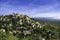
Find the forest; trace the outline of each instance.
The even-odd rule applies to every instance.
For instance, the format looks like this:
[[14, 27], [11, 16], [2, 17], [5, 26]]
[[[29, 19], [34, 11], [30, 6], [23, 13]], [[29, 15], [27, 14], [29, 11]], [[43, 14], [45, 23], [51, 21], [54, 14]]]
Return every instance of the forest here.
[[42, 20], [38, 19], [38, 20], [35, 18], [30, 18], [29, 16], [21, 14], [15, 13], [7, 15], [0, 15], [0, 40], [60, 40], [60, 21], [56, 20], [52, 21], [48, 20]]

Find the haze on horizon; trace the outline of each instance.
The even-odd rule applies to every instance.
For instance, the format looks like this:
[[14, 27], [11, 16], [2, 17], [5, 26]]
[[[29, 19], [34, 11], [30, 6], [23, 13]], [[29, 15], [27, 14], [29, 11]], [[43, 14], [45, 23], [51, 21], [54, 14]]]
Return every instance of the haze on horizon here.
[[0, 0], [0, 14], [8, 14], [17, 13], [21, 13], [27, 15], [31, 17], [43, 17], [56, 19], [60, 19], [60, 0]]

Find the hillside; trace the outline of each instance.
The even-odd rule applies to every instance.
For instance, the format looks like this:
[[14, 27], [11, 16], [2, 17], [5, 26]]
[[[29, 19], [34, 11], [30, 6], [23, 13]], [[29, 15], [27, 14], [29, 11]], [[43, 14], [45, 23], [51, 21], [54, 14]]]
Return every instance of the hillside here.
[[[29, 16], [21, 14], [15, 13], [14, 14], [4, 15], [0, 15], [0, 40], [3, 40], [1, 39], [6, 40], [57, 40], [56, 30], [55, 32], [56, 27], [52, 26], [54, 25], [50, 25], [47, 23], [43, 24], [38, 21], [36, 21], [30, 18]], [[9, 37], [13, 37], [14, 38], [11, 38]], [[15, 38], [17, 39], [12, 39]]]

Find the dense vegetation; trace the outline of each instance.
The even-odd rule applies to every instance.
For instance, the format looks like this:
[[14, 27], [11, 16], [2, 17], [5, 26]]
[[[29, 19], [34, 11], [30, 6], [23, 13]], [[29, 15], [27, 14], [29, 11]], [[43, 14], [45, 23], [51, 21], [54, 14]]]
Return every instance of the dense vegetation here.
[[57, 40], [60, 40], [60, 20], [52, 19], [54, 20], [45, 20], [38, 18], [30, 18], [33, 20], [37, 21], [42, 24], [53, 26], [55, 29], [54, 28], [55, 31], [55, 35], [56, 33]]
[[25, 15], [19, 14], [15, 13], [17, 14], [4, 15], [0, 15], [0, 40], [59, 40], [59, 36], [57, 35], [60, 35], [60, 34], [58, 34], [60, 30], [59, 26], [60, 26], [59, 24], [58, 26], [59, 22], [58, 24], [54, 22], [46, 21], [39, 20], [33, 19]]

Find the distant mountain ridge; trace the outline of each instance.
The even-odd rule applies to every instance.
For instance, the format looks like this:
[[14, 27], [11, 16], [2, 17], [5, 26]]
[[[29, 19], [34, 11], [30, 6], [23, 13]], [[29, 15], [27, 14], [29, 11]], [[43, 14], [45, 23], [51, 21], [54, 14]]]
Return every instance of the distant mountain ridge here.
[[38, 17], [31, 17], [31, 18], [39, 20], [51, 21], [60, 21], [60, 19], [56, 19], [50, 18]]

